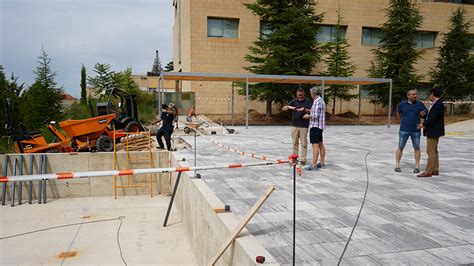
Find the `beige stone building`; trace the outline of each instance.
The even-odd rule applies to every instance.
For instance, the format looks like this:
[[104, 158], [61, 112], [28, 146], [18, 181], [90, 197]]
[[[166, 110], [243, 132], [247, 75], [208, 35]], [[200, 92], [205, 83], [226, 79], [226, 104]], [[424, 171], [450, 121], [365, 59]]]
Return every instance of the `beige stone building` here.
[[[245, 55], [249, 53], [248, 49], [261, 33], [261, 27], [259, 18], [253, 14], [243, 5], [252, 0], [173, 0], [175, 16], [174, 29], [174, 61], [175, 71], [186, 72], [241, 73], [247, 73], [242, 67], [250, 65], [244, 59]], [[373, 57], [371, 50], [377, 46], [379, 39], [379, 27], [385, 20], [384, 8], [388, 6], [389, 0], [319, 0], [315, 10], [319, 13], [324, 13], [324, 18], [317, 39], [321, 42], [327, 42], [332, 38], [331, 32], [337, 21], [336, 11], [339, 3], [346, 36], [350, 45], [349, 51], [353, 62], [358, 66], [354, 77], [367, 77], [367, 70]], [[437, 0], [433, 1], [419, 1], [420, 10], [424, 18], [418, 41], [419, 48], [425, 51], [423, 58], [417, 63], [417, 72], [426, 75], [435, 62], [442, 36], [448, 29], [448, 21], [453, 11], [463, 3], [468, 18], [474, 18], [474, 6], [472, 0]], [[180, 86], [182, 91], [195, 91], [197, 112], [212, 114], [228, 114], [231, 95], [231, 84], [223, 82], [182, 82]], [[368, 99], [364, 96], [362, 114], [385, 114], [386, 109], [370, 104]], [[357, 113], [357, 100], [350, 102], [337, 103], [336, 112], [352, 111]], [[239, 94], [236, 98], [236, 114], [244, 113], [245, 105], [245, 99]], [[258, 102], [251, 102], [250, 108], [261, 113], [265, 113], [265, 104]], [[325, 65], [319, 64], [315, 70], [317, 74]], [[474, 34], [474, 27], [470, 28]], [[279, 107], [274, 105], [275, 110]]]

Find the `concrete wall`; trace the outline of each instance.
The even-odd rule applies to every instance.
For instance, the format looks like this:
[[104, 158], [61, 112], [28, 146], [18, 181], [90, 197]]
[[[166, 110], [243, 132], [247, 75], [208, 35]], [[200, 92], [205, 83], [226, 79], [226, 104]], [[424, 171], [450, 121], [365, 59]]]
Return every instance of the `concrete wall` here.
[[[113, 175], [109, 177], [99, 177], [64, 180], [48, 180], [47, 193], [48, 198], [82, 197], [99, 196], [114, 196], [114, 183]], [[46, 173], [75, 172], [109, 170], [114, 169], [114, 162], [113, 153], [99, 152], [101, 153], [51, 154], [46, 154], [47, 158]], [[128, 165], [126, 153], [118, 152], [118, 169], [162, 167], [169, 167], [169, 153], [166, 151], [154, 151], [152, 154], [152, 165], [150, 167], [149, 162], [134, 162]], [[148, 187], [144, 188], [123, 188], [117, 189], [117, 196], [136, 195], [144, 195], [149, 194], [149, 175], [140, 175], [131, 177], [123, 176], [117, 177], [117, 186], [124, 186], [130, 180], [140, 185], [147, 185]], [[166, 195], [170, 195], [170, 173], [165, 174], [156, 174], [152, 175], [153, 185], [153, 195], [160, 193]], [[29, 174], [30, 157], [34, 155], [33, 168], [33, 174], [39, 174], [40, 154], [33, 155], [24, 155], [23, 170], [25, 174]], [[17, 168], [16, 173], [19, 174], [19, 155], [9, 155], [8, 175], [13, 175], [13, 160], [17, 158]], [[137, 160], [148, 156], [148, 152], [130, 152], [130, 158]], [[5, 155], [0, 155], [0, 168], [2, 175], [4, 170], [4, 159]], [[36, 198], [38, 186], [38, 182], [34, 182], [33, 189], [34, 200]], [[25, 181], [23, 188], [23, 198], [27, 198], [27, 187]], [[6, 197], [10, 200], [10, 188]]]
[[[175, 201], [175, 205], [181, 213], [182, 220], [187, 235], [190, 240], [193, 251], [200, 265], [206, 265], [233, 230], [237, 227], [241, 219], [231, 212], [225, 213], [215, 213], [214, 209], [224, 207], [224, 203], [211, 190], [203, 180], [199, 179], [191, 178], [195, 174], [191, 173], [183, 173], [178, 188]], [[216, 265], [256, 265], [255, 260], [256, 256], [265, 256], [266, 260], [264, 265], [278, 265], [276, 261], [246, 229], [244, 229], [234, 243], [227, 250]], [[171, 161], [172, 167], [181, 166], [183, 167], [188, 166], [186, 162], [182, 162], [179, 153], [173, 153]], [[175, 183], [178, 174], [174, 173], [171, 178], [173, 187]], [[169, 221], [170, 224], [177, 221]]]

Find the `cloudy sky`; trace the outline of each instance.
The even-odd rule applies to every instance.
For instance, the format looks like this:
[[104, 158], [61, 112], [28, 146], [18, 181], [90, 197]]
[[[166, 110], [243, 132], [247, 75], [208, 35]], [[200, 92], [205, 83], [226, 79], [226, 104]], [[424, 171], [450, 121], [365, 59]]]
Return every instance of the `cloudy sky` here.
[[32, 84], [34, 77], [33, 71], [37, 65], [37, 58], [40, 54], [42, 45], [52, 60], [51, 65], [52, 70], [57, 72], [56, 82], [63, 87], [65, 91], [76, 97], [80, 97], [80, 70], [83, 63], [86, 67], [87, 74], [91, 76], [93, 67], [97, 62], [110, 64], [115, 71], [121, 71], [131, 65], [133, 74], [143, 74], [151, 70], [155, 54], [155, 50], [159, 50], [161, 60], [163, 66], [172, 60], [172, 35], [173, 15], [172, 0], [0, 0], [0, 63], [5, 69], [6, 76], [10, 76], [12, 72], [28, 85]]

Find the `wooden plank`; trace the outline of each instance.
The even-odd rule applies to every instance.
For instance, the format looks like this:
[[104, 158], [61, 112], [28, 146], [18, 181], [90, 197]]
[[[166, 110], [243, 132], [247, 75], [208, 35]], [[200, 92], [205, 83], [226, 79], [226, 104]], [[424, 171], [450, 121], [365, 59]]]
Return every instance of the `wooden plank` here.
[[214, 208], [214, 212], [217, 213], [224, 213], [225, 212], [225, 208], [223, 207], [217, 207], [219, 208]]
[[224, 243], [219, 249], [218, 253], [209, 261], [208, 265], [210, 265], [214, 266], [215, 264], [223, 254], [226, 250], [238, 236], [243, 229], [248, 223], [271, 194], [275, 189], [272, 185], [267, 190], [264, 195], [262, 195], [247, 213], [239, 225], [234, 229]]

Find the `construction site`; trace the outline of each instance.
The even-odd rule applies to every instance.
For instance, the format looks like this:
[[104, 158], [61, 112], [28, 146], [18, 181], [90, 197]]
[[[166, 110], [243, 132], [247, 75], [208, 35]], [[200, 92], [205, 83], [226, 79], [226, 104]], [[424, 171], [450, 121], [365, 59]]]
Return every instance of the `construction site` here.
[[[403, 1], [383, 0], [257, 1], [176, 0], [166, 1], [55, 1], [3, 1], [1, 7], [4, 51], [0, 71], [0, 234], [0, 265], [465, 265], [474, 265], [474, 128], [472, 92], [473, 39], [472, 24], [474, 5], [471, 0], [443, 0]], [[36, 69], [31, 72], [31, 47], [41, 45]], [[154, 51], [156, 57], [150, 72], [143, 67], [148, 51]], [[58, 65], [52, 65], [44, 45], [50, 50]], [[159, 50], [169, 63], [162, 67]], [[452, 64], [441, 65], [447, 54]]]
[[[409, 264], [468, 264], [474, 261], [472, 190], [474, 183], [472, 179], [474, 120], [451, 124], [439, 148], [443, 158], [441, 176], [428, 179], [417, 179], [411, 171], [392, 172], [393, 150], [397, 143], [398, 127], [390, 125], [390, 112], [386, 126], [328, 126], [325, 132], [325, 143], [328, 151], [326, 168], [315, 171], [302, 170], [297, 155], [292, 155], [291, 126], [253, 126], [246, 121], [244, 126], [227, 127], [216, 123], [205, 116], [178, 116], [168, 150], [159, 149], [154, 133], [157, 128], [145, 127], [135, 120], [133, 96], [122, 95], [120, 113], [127, 116], [113, 127], [108, 126], [118, 114], [108, 111], [113, 104], [98, 104], [99, 116], [83, 120], [68, 120], [48, 125], [58, 140], [46, 144], [38, 132], [14, 137], [18, 153], [1, 155], [2, 183], [1, 231], [0, 242], [2, 264], [65, 264], [245, 265], [264, 264], [275, 265], [298, 264], [352, 265]], [[298, 77], [298, 82], [321, 83], [324, 92], [324, 84], [386, 82], [386, 80], [317, 78], [306, 79]], [[267, 79], [288, 81], [296, 77], [246, 76], [247, 83]], [[239, 79], [239, 75], [209, 76], [209, 80]], [[402, 162], [403, 170], [411, 167], [408, 162]]]

